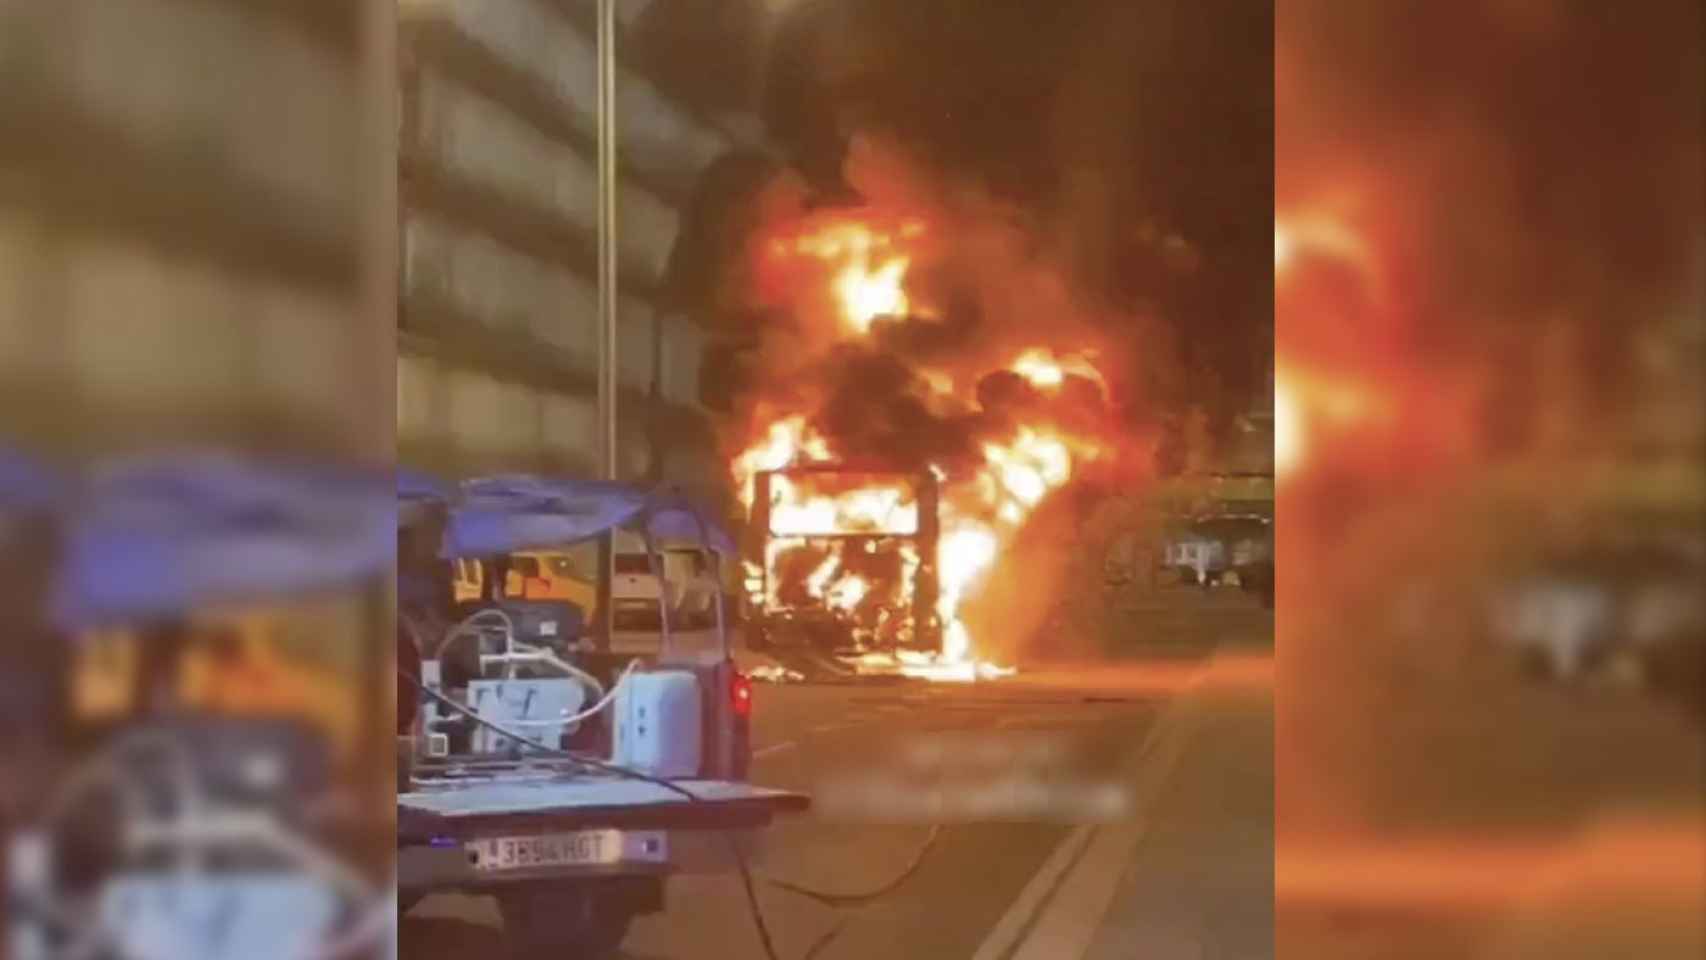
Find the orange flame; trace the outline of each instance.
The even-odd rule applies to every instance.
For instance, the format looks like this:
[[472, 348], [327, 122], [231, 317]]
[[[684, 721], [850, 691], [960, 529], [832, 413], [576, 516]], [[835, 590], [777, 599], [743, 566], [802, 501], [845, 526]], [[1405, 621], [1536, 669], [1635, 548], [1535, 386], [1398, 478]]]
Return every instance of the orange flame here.
[[[796, 239], [791, 248], [795, 253], [809, 255], [832, 265], [834, 269], [833, 290], [839, 306], [844, 332], [859, 336], [867, 334], [875, 320], [881, 317], [905, 317], [912, 308], [903, 286], [912, 258], [894, 251], [894, 238], [857, 222], [838, 222]], [[903, 236], [915, 235], [922, 227], [916, 224], [907, 224], [901, 231]], [[791, 247], [783, 243], [779, 250], [785, 254]]]
[[1275, 372], [1274, 421], [1275, 467], [1277, 478], [1283, 480], [1301, 471], [1308, 463], [1316, 448], [1330, 436], [1386, 418], [1390, 413], [1390, 403], [1384, 395], [1372, 386], [1340, 376], [1331, 376], [1321, 372], [1305, 373], [1292, 364], [1278, 363]]
[[771, 532], [780, 535], [804, 535], [852, 532], [911, 533], [917, 531], [917, 506], [904, 486], [892, 483], [866, 486], [832, 495], [818, 492], [803, 493], [783, 475], [773, 478], [771, 490]]
[[[1332, 366], [1347, 366], [1320, 362], [1320, 344], [1280, 345], [1281, 356], [1276, 358], [1274, 390], [1275, 477], [1282, 482], [1298, 474], [1320, 459], [1328, 439], [1385, 417], [1389, 412], [1390, 392], [1381, 384], [1331, 371]], [[1377, 283], [1370, 249], [1365, 240], [1327, 206], [1276, 215], [1274, 240], [1276, 292], [1290, 288], [1307, 267], [1304, 261], [1349, 265], [1372, 283]], [[1362, 356], [1358, 365], [1366, 364], [1370, 357]], [[1298, 358], [1308, 357], [1303, 367]]]
[[761, 439], [737, 456], [731, 466], [735, 486], [745, 506], [751, 507], [754, 495], [752, 479], [757, 472], [780, 469], [802, 461], [826, 461], [832, 458], [827, 443], [819, 433], [809, 426], [803, 416], [794, 415], [770, 422]]
[[876, 318], [884, 316], [904, 316], [908, 310], [908, 302], [901, 285], [909, 262], [903, 258], [889, 261], [874, 269], [864, 262], [855, 263], [842, 270], [837, 282], [837, 292], [843, 304], [847, 319], [859, 333], [867, 332]]
[[1066, 376], [1071, 375], [1083, 378], [1095, 383], [1105, 395], [1107, 391], [1107, 381], [1092, 362], [1093, 354], [1087, 353], [1058, 356], [1046, 349], [1034, 348], [1022, 352], [1010, 365], [1011, 370], [1021, 375], [1034, 386], [1046, 391], [1056, 389], [1064, 384]]

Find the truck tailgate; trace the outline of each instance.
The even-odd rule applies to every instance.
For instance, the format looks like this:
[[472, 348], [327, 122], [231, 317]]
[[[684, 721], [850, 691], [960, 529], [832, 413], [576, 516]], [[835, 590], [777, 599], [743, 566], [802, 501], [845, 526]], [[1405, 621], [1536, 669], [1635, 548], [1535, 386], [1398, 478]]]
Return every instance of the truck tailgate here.
[[681, 780], [673, 782], [699, 799], [691, 800], [658, 784], [628, 778], [578, 777], [529, 781], [495, 780], [436, 785], [397, 795], [399, 844], [424, 842], [433, 838], [460, 838], [514, 829], [525, 832], [603, 827], [637, 829], [744, 829], [765, 826], [776, 813], [804, 811], [810, 805], [807, 795], [755, 786], [742, 782], [714, 780]]

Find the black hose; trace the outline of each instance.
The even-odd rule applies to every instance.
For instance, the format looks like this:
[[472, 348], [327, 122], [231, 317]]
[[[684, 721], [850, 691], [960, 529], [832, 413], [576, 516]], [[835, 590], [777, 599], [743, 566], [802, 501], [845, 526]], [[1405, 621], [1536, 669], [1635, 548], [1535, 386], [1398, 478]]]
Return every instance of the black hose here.
[[806, 952], [801, 960], [814, 960], [832, 942], [842, 933], [847, 924], [846, 919], [842, 919], [834, 925], [817, 939]]
[[908, 865], [896, 876], [883, 884], [868, 891], [853, 893], [823, 891], [793, 882], [764, 876], [765, 882], [778, 888], [832, 907], [841, 907], [867, 904], [882, 898], [898, 889], [920, 869], [942, 834], [942, 824], [932, 825], [929, 833]]

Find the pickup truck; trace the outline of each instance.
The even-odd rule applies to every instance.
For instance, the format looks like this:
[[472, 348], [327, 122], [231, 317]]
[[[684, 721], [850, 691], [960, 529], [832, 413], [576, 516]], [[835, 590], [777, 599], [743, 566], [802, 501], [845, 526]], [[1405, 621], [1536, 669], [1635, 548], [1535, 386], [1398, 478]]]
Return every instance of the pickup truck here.
[[[397, 817], [399, 908], [405, 911], [425, 895], [448, 891], [495, 896], [511, 944], [520, 955], [608, 956], [617, 950], [633, 917], [662, 910], [667, 879], [681, 871], [746, 869], [741, 845], [779, 814], [806, 809], [807, 796], [748, 784], [751, 687], [732, 662], [720, 597], [716, 613], [721, 643], [716, 654], [678, 654], [671, 648], [668, 612], [658, 610], [664, 631], [660, 654], [645, 664], [620, 659], [557, 629], [554, 644], [522, 641], [501, 597], [454, 625], [408, 617], [418, 662], [400, 664], [398, 702], [414, 716], [401, 717]], [[436, 527], [441, 559], [501, 556], [580, 543], [621, 530], [636, 530], [661, 570], [656, 543], [694, 537], [712, 553], [730, 541], [700, 513], [684, 502], [609, 483], [516, 475], [467, 480], [435, 506], [414, 490], [399, 521]]]

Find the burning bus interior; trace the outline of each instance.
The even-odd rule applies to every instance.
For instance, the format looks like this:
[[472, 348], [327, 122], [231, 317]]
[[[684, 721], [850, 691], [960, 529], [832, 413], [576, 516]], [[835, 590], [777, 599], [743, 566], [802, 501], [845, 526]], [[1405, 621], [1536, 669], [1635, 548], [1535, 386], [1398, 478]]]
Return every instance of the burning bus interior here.
[[941, 621], [936, 608], [937, 573], [934, 561], [939, 540], [936, 477], [928, 472], [914, 476], [852, 470], [835, 465], [818, 464], [756, 474], [748, 565], [750, 627], [759, 646], [801, 644], [871, 664], [872, 654], [927, 653], [941, 649]]

